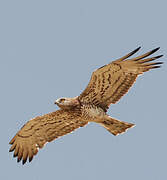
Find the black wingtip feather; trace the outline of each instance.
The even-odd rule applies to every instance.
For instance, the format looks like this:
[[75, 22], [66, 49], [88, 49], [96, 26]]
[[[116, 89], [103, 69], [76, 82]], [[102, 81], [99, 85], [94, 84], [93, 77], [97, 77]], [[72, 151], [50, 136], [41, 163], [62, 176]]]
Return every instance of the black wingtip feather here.
[[163, 55], [160, 55], [158, 56], [153, 57], [156, 59], [163, 57]]
[[22, 161], [22, 165], [24, 165], [26, 163], [27, 159], [26, 159]]
[[154, 66], [150, 69], [160, 68], [162, 66]]
[[16, 157], [18, 156], [15, 154], [13, 154], [14, 159]]
[[33, 159], [33, 156], [31, 157], [29, 157], [29, 161], [30, 163]]
[[137, 49], [136, 47], [136, 51], [139, 51], [137, 50], [141, 49], [141, 47], [140, 45]]
[[21, 158], [18, 158], [17, 160], [18, 164], [21, 160]]
[[164, 64], [162, 63], [164, 62], [158, 62], [154, 63], [154, 65]]
[[134, 54], [141, 49], [141, 46], [140, 46], [133, 51], [132, 50], [132, 54]]
[[9, 151], [9, 152], [13, 152], [15, 150], [10, 148]]
[[163, 62], [154, 62], [156, 63], [152, 63], [144, 64], [144, 66], [152, 66], [156, 65], [163, 64]]
[[160, 47], [156, 48], [151, 51], [151, 55], [152, 54], [160, 49]]

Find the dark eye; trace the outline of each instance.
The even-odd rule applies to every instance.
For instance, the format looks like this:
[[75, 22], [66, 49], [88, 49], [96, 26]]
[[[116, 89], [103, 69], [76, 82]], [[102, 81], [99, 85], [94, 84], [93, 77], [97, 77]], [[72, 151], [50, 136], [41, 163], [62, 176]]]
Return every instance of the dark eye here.
[[66, 100], [63, 98], [61, 100], [60, 98], [60, 103], [62, 103]]

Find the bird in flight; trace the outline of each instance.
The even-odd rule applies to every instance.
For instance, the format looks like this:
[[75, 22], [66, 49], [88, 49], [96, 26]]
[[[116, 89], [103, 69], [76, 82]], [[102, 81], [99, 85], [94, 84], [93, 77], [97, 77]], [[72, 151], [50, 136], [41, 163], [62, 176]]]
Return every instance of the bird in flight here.
[[151, 69], [159, 68], [162, 62], [151, 62], [163, 56], [161, 55], [153, 57], [147, 57], [149, 56], [157, 51], [160, 48], [157, 48], [142, 55], [129, 59], [128, 58], [137, 52], [140, 48], [140, 47], [119, 59], [115, 60], [108, 64], [101, 67], [93, 72], [89, 83], [86, 88], [79, 96], [72, 98], [59, 98], [54, 103], [58, 105], [60, 109], [54, 112], [41, 116], [36, 117], [28, 121], [16, 134], [10, 142], [11, 145], [10, 152], [14, 151], [13, 157], [17, 157], [17, 162], [23, 161], [22, 162], [24, 165], [29, 157], [29, 162], [31, 162], [33, 158], [37, 153], [39, 148], [42, 148], [47, 142], [51, 142], [55, 139], [73, 131], [77, 128], [82, 127], [88, 124], [88, 122], [95, 122], [101, 125], [105, 128], [111, 133], [116, 136], [117, 135], [125, 132], [129, 128], [133, 127], [134, 124], [126, 122], [120, 121], [109, 116], [107, 113], [110, 104], [114, 104], [119, 101], [122, 96], [127, 93], [129, 89], [133, 84], [138, 76]]

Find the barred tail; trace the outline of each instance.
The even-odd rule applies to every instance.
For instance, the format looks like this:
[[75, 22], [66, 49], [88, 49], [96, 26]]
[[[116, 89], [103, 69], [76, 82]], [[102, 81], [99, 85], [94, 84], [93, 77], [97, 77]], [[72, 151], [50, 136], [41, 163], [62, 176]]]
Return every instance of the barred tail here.
[[131, 128], [135, 126], [135, 124], [125, 122], [114, 119], [110, 117], [107, 117], [106, 119], [99, 123], [111, 133], [116, 136], [117, 135], [118, 135], [127, 131], [127, 129]]

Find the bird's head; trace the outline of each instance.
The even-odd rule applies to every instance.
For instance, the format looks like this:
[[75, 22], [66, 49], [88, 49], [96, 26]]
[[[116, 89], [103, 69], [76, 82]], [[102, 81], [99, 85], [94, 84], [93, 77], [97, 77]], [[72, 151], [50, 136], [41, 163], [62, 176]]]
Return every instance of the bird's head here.
[[65, 97], [61, 98], [60, 98], [55, 101], [55, 104], [60, 105], [67, 105], [69, 100], [67, 99], [69, 98], [63, 98]]
[[62, 97], [64, 98], [60, 98], [55, 101], [55, 104], [59, 106], [60, 108], [65, 109], [70, 109], [75, 107], [79, 105], [79, 102], [77, 98], [66, 98]]

